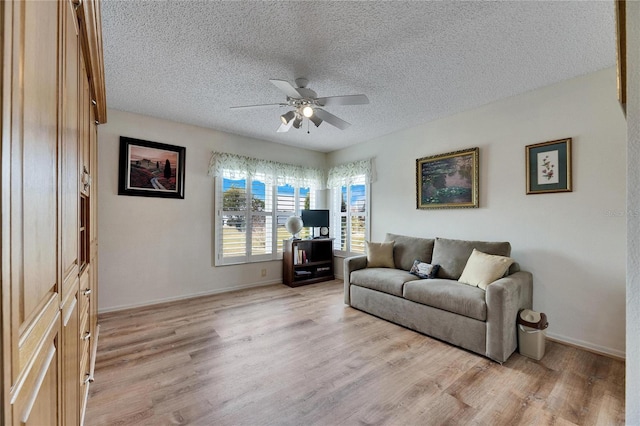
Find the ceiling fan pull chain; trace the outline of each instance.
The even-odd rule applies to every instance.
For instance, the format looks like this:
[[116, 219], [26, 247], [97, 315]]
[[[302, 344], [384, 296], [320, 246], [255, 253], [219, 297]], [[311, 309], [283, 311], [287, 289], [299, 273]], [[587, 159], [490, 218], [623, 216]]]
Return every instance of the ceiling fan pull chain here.
[[310, 120], [308, 118], [307, 120], [307, 124], [308, 130], [307, 128], [307, 133], [310, 134], [309, 127], [310, 129], [310, 123], [309, 125]]

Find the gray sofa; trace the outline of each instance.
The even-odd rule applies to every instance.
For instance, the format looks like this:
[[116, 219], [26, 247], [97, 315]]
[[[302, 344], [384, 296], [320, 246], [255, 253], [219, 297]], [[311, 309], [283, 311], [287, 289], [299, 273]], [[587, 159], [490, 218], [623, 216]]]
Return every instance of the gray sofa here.
[[[489, 285], [486, 290], [458, 282], [473, 248], [491, 255], [510, 256], [511, 247], [508, 242], [490, 242], [455, 240], [440, 238], [430, 239], [391, 234], [386, 234], [386, 241], [394, 241], [393, 257], [395, 268], [367, 268], [367, 255], [357, 256], [344, 259], [344, 291], [345, 303], [357, 309], [485, 356], [500, 363], [505, 362], [517, 347], [516, 319], [519, 309], [532, 309], [532, 273], [519, 270], [517, 263], [512, 264], [506, 275]], [[415, 259], [428, 263], [440, 265], [436, 278], [425, 280], [409, 273]]]

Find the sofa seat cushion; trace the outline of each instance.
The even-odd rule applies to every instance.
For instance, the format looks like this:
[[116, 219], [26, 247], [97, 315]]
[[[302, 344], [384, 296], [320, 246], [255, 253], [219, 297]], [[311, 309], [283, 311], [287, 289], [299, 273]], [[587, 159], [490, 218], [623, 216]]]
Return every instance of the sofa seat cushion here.
[[350, 279], [351, 284], [367, 288], [402, 297], [403, 293], [403, 287], [406, 282], [417, 280], [419, 278], [406, 271], [396, 269], [384, 268], [367, 268], [351, 272]]
[[454, 280], [442, 279], [437, 279], [420, 280], [408, 282], [404, 285], [403, 297], [412, 301], [482, 321], [486, 321], [487, 317], [487, 311], [485, 299], [485, 291], [479, 288], [460, 283]]

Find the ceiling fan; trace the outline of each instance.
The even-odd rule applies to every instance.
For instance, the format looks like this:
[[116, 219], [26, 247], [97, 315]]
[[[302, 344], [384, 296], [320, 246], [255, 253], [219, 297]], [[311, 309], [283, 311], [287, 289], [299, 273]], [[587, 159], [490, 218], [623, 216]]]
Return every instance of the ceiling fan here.
[[276, 106], [293, 108], [280, 116], [282, 123], [276, 132], [287, 132], [291, 127], [300, 128], [304, 118], [309, 119], [317, 127], [324, 121], [342, 130], [348, 128], [351, 124], [330, 113], [322, 108], [326, 106], [345, 105], [361, 105], [370, 103], [365, 94], [322, 97], [318, 97], [316, 92], [306, 87], [309, 81], [304, 78], [299, 78], [295, 80], [297, 87], [295, 87], [285, 80], [272, 79], [268, 80], [286, 94], [286, 102], [279, 103], [237, 106], [231, 107], [232, 109], [266, 107]]

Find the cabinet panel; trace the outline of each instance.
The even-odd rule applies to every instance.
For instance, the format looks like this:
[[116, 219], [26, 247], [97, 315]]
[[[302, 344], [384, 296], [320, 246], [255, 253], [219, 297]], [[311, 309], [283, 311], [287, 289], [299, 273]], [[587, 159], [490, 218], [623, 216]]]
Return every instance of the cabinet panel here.
[[26, 376], [33, 373], [35, 359], [42, 355], [45, 336], [54, 331], [59, 308], [58, 250], [57, 225], [58, 153], [57, 149], [58, 127], [58, 40], [59, 4], [55, 2], [40, 4], [33, 2], [18, 2], [3, 10], [10, 16], [9, 38], [11, 45], [5, 44], [6, 51], [3, 60], [12, 64], [13, 68], [4, 67], [5, 81], [10, 83], [3, 96], [9, 91], [12, 95], [10, 122], [3, 122], [3, 135], [10, 145], [8, 150], [3, 146], [3, 167], [10, 170], [10, 187], [3, 185], [3, 192], [10, 190], [10, 197], [3, 196], [3, 201], [10, 204], [9, 211], [3, 209], [2, 231], [11, 235], [11, 239], [3, 241], [3, 255], [10, 259], [10, 264], [3, 263], [3, 268], [8, 268], [10, 272], [2, 277], [8, 280], [11, 291], [2, 293], [10, 296], [10, 321], [2, 327], [4, 331], [10, 330], [8, 340], [12, 352], [4, 367], [10, 370], [10, 383], [16, 385], [23, 382]]
[[[90, 312], [90, 322], [92, 335], [94, 336], [92, 345], [97, 344], [97, 335], [98, 331], [96, 327], [97, 323], [98, 291], [98, 241], [97, 226], [94, 225], [98, 223], [98, 182], [97, 178], [98, 174], [98, 167], [97, 128], [95, 112], [96, 108], [92, 106], [90, 113], [90, 168], [92, 177], [90, 191], [90, 214], [89, 223], [92, 224], [89, 229], [90, 250], [89, 257], [91, 268], [89, 280], [89, 287], [92, 291], [91, 295]], [[95, 355], [95, 349], [91, 352]], [[95, 358], [91, 361], [95, 364]]]
[[79, 58], [79, 45], [77, 24], [75, 11], [71, 2], [65, 0], [63, 8], [64, 19], [64, 56], [62, 106], [62, 119], [63, 127], [61, 137], [61, 248], [62, 276], [65, 281], [61, 297], [65, 300], [69, 292], [73, 292], [74, 288], [67, 288], [67, 281], [77, 278], [78, 271], [78, 199], [79, 177], [78, 144], [79, 120], [78, 116]]
[[19, 358], [18, 371], [23, 372], [29, 365], [37, 350], [41, 347], [44, 336], [48, 334], [54, 326], [56, 318], [59, 316], [59, 303], [57, 295], [52, 295], [42, 309], [37, 310], [37, 315], [29, 325], [30, 325], [25, 331], [21, 333], [18, 344], [19, 350]]
[[13, 425], [57, 425], [59, 412], [58, 407], [58, 333], [60, 322], [59, 314], [55, 320], [55, 325], [45, 339], [40, 349], [37, 353], [32, 365], [24, 379], [20, 381], [14, 390], [14, 394], [12, 398], [13, 416]]
[[22, 172], [21, 188], [15, 188], [22, 196], [22, 201], [12, 205], [16, 219], [22, 219], [21, 229], [11, 229], [18, 235], [22, 234], [22, 264], [13, 266], [23, 274], [19, 296], [19, 314], [21, 327], [25, 328], [27, 322], [36, 316], [44, 301], [58, 291], [56, 262], [57, 244], [57, 128], [58, 28], [58, 2], [24, 2], [24, 46], [23, 75], [18, 87], [23, 90], [23, 134], [21, 140], [13, 141], [21, 145], [21, 149], [13, 152], [13, 171], [19, 168]]
[[81, 315], [82, 321], [81, 319], [82, 324], [80, 328], [81, 335], [80, 338], [80, 364], [79, 368], [80, 386], [80, 396], [81, 418], [83, 418], [86, 410], [86, 406], [88, 399], [88, 394], [91, 378], [92, 378], [90, 369], [91, 345], [91, 338], [88, 312], [83, 312]]
[[75, 293], [64, 306], [62, 316], [63, 320], [62, 335], [62, 375], [61, 379], [62, 385], [63, 406], [62, 407], [63, 425], [79, 425], [80, 390], [79, 366], [79, 321], [77, 297]]
[[[28, 417], [24, 414], [25, 418], [21, 419], [19, 424], [24, 425], [42, 426], [43, 425], [56, 425], [58, 415], [57, 398], [57, 372], [56, 368], [58, 360], [56, 352], [49, 352], [53, 355], [46, 371], [41, 385]], [[50, 351], [54, 351], [53, 346]]]
[[91, 268], [87, 267], [83, 271], [80, 277], [80, 289], [79, 300], [81, 316], [86, 312], [88, 312], [89, 303], [92, 296], [92, 291], [89, 286], [89, 277]]
[[3, 424], [58, 424], [58, 344], [60, 321], [60, 298], [58, 220], [58, 193], [59, 79], [60, 73], [59, 44], [60, 2], [1, 2], [3, 55], [2, 116], [2, 229], [2, 316]]

